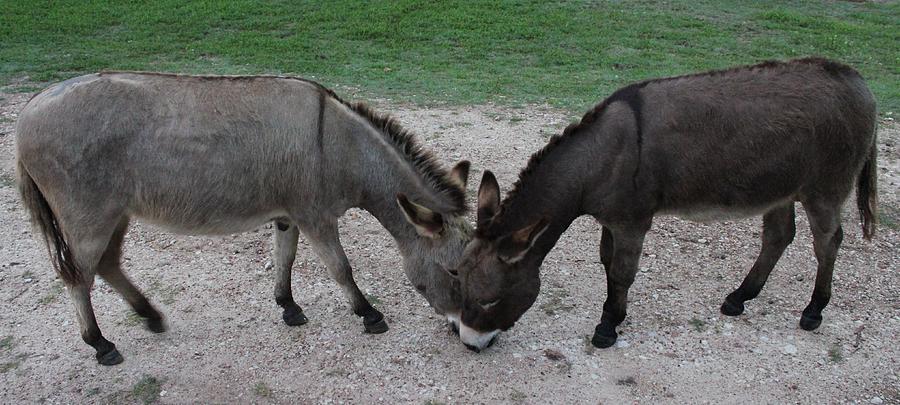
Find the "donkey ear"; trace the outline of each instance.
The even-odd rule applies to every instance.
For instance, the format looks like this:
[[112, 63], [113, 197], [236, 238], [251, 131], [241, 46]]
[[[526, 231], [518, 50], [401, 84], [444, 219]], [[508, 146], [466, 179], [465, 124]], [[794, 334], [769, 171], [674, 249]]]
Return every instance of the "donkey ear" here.
[[439, 238], [444, 226], [443, 218], [440, 214], [409, 200], [403, 193], [397, 195], [397, 201], [407, 221], [413, 225], [419, 235], [433, 239]]
[[497, 251], [500, 259], [507, 264], [512, 264], [517, 262], [524, 258], [527, 253], [543, 232], [545, 232], [549, 225], [549, 219], [543, 218], [534, 223], [518, 230], [498, 240], [498, 244]]
[[498, 183], [495, 177], [491, 171], [485, 171], [482, 178], [478, 193], [477, 214], [477, 222], [478, 226], [482, 226], [492, 219], [499, 209], [500, 199], [500, 192]]
[[455, 165], [452, 169], [450, 173], [450, 179], [464, 190], [466, 189], [469, 172], [471, 164], [468, 160], [462, 160]]

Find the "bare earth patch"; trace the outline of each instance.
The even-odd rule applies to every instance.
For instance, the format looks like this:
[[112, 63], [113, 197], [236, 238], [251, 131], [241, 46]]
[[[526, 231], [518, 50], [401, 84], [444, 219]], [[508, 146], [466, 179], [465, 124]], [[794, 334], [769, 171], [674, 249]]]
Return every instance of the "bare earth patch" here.
[[[900, 207], [900, 126], [889, 122], [880, 124], [880, 196], [884, 223], [872, 243], [862, 240], [856, 212], [849, 203], [844, 212], [845, 241], [837, 260], [833, 296], [822, 326], [810, 334], [796, 325], [811, 293], [816, 268], [806, 216], [798, 209], [798, 235], [781, 260], [760, 297], [748, 303], [745, 314], [735, 319], [719, 315], [719, 304], [747, 273], [759, 248], [760, 218], [714, 224], [696, 224], [668, 217], [657, 218], [645, 244], [640, 273], [630, 295], [629, 314], [616, 347], [600, 350], [589, 346], [590, 335], [599, 320], [606, 284], [599, 258], [599, 226], [585, 217], [576, 221], [544, 263], [542, 292], [534, 307], [495, 346], [479, 354], [468, 352], [407, 282], [393, 241], [368, 213], [351, 210], [342, 220], [342, 239], [362, 290], [376, 298], [392, 329], [384, 335], [367, 335], [307, 243], [301, 241], [294, 277], [295, 296], [311, 322], [297, 329], [283, 324], [273, 297], [274, 273], [267, 269], [271, 248], [271, 225], [244, 234], [222, 237], [176, 236], [139, 223], [133, 226], [125, 240], [125, 270], [165, 314], [171, 331], [158, 336], [143, 330], [121, 298], [99, 279], [92, 297], [102, 331], [123, 353], [126, 362], [113, 368], [96, 365], [91, 348], [81, 342], [69, 297], [52, 271], [43, 247], [33, 238], [14, 186], [14, 120], [30, 94], [0, 94], [0, 291], [0, 403], [47, 401], [51, 403], [113, 402], [402, 403], [574, 403], [671, 402], [675, 403], [900, 402], [897, 337], [900, 333]], [[493, 169], [506, 191], [529, 156], [575, 117], [552, 109], [480, 107], [424, 109], [381, 102], [379, 110], [392, 112], [432, 147], [447, 165], [461, 158], [473, 160], [470, 204], [483, 169]]]

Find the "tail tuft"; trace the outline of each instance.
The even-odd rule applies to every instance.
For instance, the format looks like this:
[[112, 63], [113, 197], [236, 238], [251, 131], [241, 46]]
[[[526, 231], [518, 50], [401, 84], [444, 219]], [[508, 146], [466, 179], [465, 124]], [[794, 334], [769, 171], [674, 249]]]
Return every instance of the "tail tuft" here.
[[43, 237], [54, 268], [65, 283], [69, 285], [77, 285], [83, 282], [82, 273], [76, 264], [61, 230], [58, 220], [37, 185], [27, 172], [20, 160], [17, 164], [18, 187], [23, 202], [30, 214], [32, 225], [40, 231]]
[[857, 204], [862, 222], [862, 228], [864, 239], [871, 240], [875, 233], [875, 229], [878, 221], [877, 216], [877, 152], [875, 139], [873, 142], [868, 157], [857, 180]]

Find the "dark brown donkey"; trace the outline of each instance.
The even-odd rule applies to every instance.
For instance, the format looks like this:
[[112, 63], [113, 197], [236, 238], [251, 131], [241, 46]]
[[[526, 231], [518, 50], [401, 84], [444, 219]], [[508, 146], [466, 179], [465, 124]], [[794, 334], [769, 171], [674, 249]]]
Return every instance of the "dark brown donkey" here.
[[640, 82], [616, 91], [532, 157], [512, 191], [500, 205], [498, 184], [492, 174], [486, 171], [479, 190], [478, 227], [458, 270], [462, 285], [461, 339], [473, 350], [487, 347], [499, 331], [507, 329], [532, 305], [539, 291], [539, 266], [572, 220], [582, 215], [593, 215], [603, 226], [600, 250], [607, 277], [608, 296], [592, 341], [596, 347], [610, 347], [618, 337], [615, 329], [626, 317], [626, 296], [637, 271], [644, 238], [655, 215], [674, 215], [703, 222], [763, 214], [762, 248], [757, 260], [740, 287], [727, 296], [721, 310], [725, 315], [741, 315], [745, 302], [757, 296], [779, 257], [795, 235], [794, 201], [802, 202], [810, 221], [818, 267], [814, 291], [799, 323], [804, 330], [814, 330], [822, 322], [821, 312], [830, 300], [833, 266], [842, 238], [840, 210], [855, 183], [865, 238], [873, 236], [876, 206], [875, 101], [860, 75], [849, 66], [816, 57]]
[[96, 273], [118, 291], [155, 333], [164, 331], [162, 316], [120, 270], [121, 244], [131, 219], [138, 218], [181, 233], [220, 234], [248, 231], [268, 221], [276, 222], [274, 258], [276, 270], [275, 297], [287, 325], [303, 325], [307, 320], [291, 293], [291, 271], [300, 232], [304, 234], [346, 296], [368, 333], [381, 333], [389, 329], [380, 311], [373, 307], [358, 288], [339, 239], [338, 219], [349, 207], [360, 207], [372, 213], [397, 241], [409, 280], [439, 313], [458, 320], [459, 306], [458, 284], [444, 269], [455, 266], [473, 231], [464, 216], [464, 191], [469, 164], [463, 161], [448, 173], [412, 136], [393, 121], [360, 104], [348, 104], [317, 83], [291, 77], [248, 77], [194, 76], [120, 72], [89, 75], [67, 80], [40, 93], [26, 105], [17, 123], [17, 147], [19, 185], [23, 200], [51, 249], [51, 258], [72, 295], [84, 341], [95, 348], [98, 362], [109, 365], [123, 361], [115, 346], [100, 333], [89, 296]]

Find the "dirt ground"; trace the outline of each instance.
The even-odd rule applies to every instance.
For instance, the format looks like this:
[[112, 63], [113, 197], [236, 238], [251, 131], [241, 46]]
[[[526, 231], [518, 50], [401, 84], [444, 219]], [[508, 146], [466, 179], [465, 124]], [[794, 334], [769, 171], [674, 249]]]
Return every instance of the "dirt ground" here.
[[[735, 319], [719, 315], [719, 305], [750, 269], [759, 245], [760, 218], [713, 224], [697, 224], [669, 217], [657, 218], [647, 239], [639, 275], [630, 295], [629, 312], [616, 347], [599, 351], [588, 344], [605, 298], [605, 281], [598, 255], [599, 226], [587, 217], [576, 221], [544, 263], [542, 292], [534, 306], [495, 346], [479, 354], [468, 351], [406, 281], [393, 240], [367, 212], [351, 211], [342, 220], [342, 239], [360, 285], [386, 317], [391, 329], [384, 335], [367, 335], [307, 243], [301, 242], [294, 270], [294, 295], [311, 320], [305, 327], [285, 327], [273, 297], [274, 273], [269, 268], [272, 226], [268, 225], [249, 233], [222, 237], [177, 236], [140, 223], [133, 225], [125, 241], [125, 270], [165, 314], [170, 330], [158, 336], [145, 330], [116, 293], [99, 280], [92, 297], [103, 334], [116, 343], [126, 362], [114, 367], [99, 366], [79, 336], [73, 308], [44, 251], [32, 235], [14, 185], [14, 119], [31, 94], [0, 94], [0, 350], [0, 403], [152, 403], [588, 403], [900, 403], [900, 310], [900, 198], [898, 194], [900, 125], [882, 121], [879, 139], [881, 205], [885, 219], [874, 242], [863, 241], [856, 213], [848, 204], [844, 214], [845, 240], [837, 260], [833, 297], [820, 329], [804, 332], [796, 325], [811, 293], [816, 268], [807, 220], [798, 208], [798, 232], [759, 298], [749, 303], [745, 314]], [[529, 156], [576, 116], [547, 108], [500, 108], [496, 107], [428, 108], [397, 105], [381, 100], [378, 109], [391, 112], [416, 133], [448, 164], [464, 157], [474, 162], [469, 193], [471, 204], [482, 169], [492, 168], [507, 191]]]

